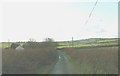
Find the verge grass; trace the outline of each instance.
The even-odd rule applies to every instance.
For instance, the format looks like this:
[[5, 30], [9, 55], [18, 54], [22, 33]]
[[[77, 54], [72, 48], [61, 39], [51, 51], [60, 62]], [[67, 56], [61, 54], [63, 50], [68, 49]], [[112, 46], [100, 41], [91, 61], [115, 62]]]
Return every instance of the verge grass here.
[[70, 48], [64, 49], [65, 53], [70, 56], [71, 60], [76, 67], [76, 69], [78, 69], [81, 75], [82, 74], [118, 74], [118, 48], [116, 47], [112, 48], [114, 47], [102, 47], [100, 48], [88, 48], [86, 49], [82, 48], [84, 49], [80, 49]]

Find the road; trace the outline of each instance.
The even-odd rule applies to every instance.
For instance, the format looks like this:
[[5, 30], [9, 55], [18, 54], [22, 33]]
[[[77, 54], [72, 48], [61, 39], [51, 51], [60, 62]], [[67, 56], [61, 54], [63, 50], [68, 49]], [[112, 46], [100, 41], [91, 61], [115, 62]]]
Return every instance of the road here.
[[58, 49], [59, 58], [57, 62], [50, 73], [51, 74], [78, 74], [78, 72], [72, 64], [69, 59], [65, 54], [65, 53], [59, 50]]

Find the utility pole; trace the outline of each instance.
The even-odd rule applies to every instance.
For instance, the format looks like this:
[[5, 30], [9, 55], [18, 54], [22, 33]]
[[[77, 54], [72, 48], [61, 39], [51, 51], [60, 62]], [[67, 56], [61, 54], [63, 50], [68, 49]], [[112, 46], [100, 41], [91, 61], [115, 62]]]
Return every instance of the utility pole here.
[[10, 39], [8, 39], [8, 44], [10, 44]]
[[72, 48], [73, 46], [73, 36], [72, 38]]

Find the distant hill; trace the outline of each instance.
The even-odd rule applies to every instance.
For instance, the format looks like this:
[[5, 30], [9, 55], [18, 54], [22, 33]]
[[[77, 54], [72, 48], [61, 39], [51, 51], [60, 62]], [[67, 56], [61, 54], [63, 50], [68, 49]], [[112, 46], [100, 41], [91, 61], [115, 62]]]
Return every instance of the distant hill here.
[[[118, 42], [118, 38], [90, 38], [88, 39], [76, 40], [73, 41], [75, 43], [91, 43], [104, 42]], [[66, 43], [73, 42], [71, 41], [62, 41], [60, 42], [58, 43]]]
[[[83, 47], [90, 46], [107, 46], [105, 45], [110, 46], [108, 45], [113, 46], [111, 45], [117, 46], [118, 44], [118, 40], [119, 42], [118, 38], [89, 38], [89, 39], [75, 40], [73, 41], [74, 47], [81, 47], [85, 46]], [[56, 42], [58, 43], [58, 47], [61, 48], [67, 47], [71, 47], [72, 43], [72, 41], [58, 41], [60, 42]], [[0, 48], [5, 48], [10, 47], [10, 44], [14, 42], [3, 42], [1, 43], [0, 44]], [[27, 42], [15, 42], [20, 44], [24, 44]], [[42, 42], [37, 42], [40, 43]]]
[[89, 38], [89, 39], [75, 40], [73, 42], [73, 46], [72, 45], [72, 41], [67, 41], [59, 42], [58, 45], [59, 43], [59, 48], [73, 47], [88, 47], [99, 46], [118, 46], [118, 38]]

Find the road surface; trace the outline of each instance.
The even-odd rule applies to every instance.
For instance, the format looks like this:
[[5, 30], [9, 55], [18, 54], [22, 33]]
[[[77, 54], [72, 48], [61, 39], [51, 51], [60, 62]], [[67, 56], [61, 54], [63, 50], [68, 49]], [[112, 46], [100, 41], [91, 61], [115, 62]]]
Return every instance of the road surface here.
[[78, 74], [78, 72], [70, 61], [69, 59], [65, 54], [65, 53], [59, 50], [58, 49], [59, 58], [57, 62], [50, 73], [51, 74]]

